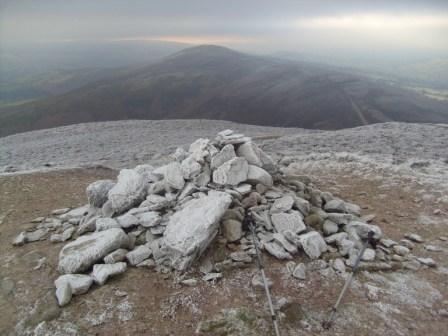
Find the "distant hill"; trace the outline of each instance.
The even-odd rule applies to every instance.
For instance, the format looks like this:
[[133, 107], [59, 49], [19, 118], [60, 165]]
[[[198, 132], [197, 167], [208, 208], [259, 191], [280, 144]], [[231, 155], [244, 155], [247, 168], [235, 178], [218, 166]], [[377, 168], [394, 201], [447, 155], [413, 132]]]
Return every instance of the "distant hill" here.
[[43, 98], [58, 94], [62, 94], [90, 83], [113, 76], [124, 68], [142, 66], [156, 62], [168, 55], [186, 48], [187, 44], [157, 41], [111, 41], [107, 42], [101, 41], [68, 41], [66, 42], [31, 43], [24, 45], [7, 45], [0, 49], [0, 105], [15, 104], [28, 100]]
[[268, 126], [284, 126], [326, 129], [338, 129], [373, 123], [390, 121], [448, 123], [448, 104], [425, 97], [415, 92], [388, 85], [368, 78], [339, 71], [331, 67], [267, 57], [252, 56], [217, 46], [200, 46], [186, 49], [165, 58], [160, 62], [124, 73], [111, 79], [99, 81], [62, 95], [13, 107], [0, 109], [0, 136], [26, 131], [84, 122], [129, 119], [216, 119]]

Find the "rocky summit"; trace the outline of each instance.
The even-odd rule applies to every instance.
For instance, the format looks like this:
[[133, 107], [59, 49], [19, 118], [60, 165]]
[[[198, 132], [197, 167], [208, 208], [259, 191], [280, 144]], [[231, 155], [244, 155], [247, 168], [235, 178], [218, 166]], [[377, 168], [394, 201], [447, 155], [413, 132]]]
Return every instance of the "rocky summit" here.
[[[72, 296], [87, 292], [93, 283], [102, 286], [110, 278], [126, 271], [128, 266], [143, 267], [159, 272], [186, 272], [199, 265], [205, 281], [216, 281], [222, 277], [222, 270], [227, 267], [243, 267], [254, 260], [256, 242], [262, 251], [280, 260], [292, 260], [296, 254], [305, 254], [310, 262], [297, 265], [292, 261], [285, 261], [285, 267], [296, 279], [306, 279], [307, 269], [325, 269], [327, 262], [336, 272], [341, 273], [353, 266], [369, 231], [373, 231], [375, 243], [365, 251], [360, 267], [371, 270], [387, 270], [408, 265], [409, 248], [384, 237], [380, 228], [370, 223], [371, 217], [361, 217], [359, 206], [318, 189], [309, 177], [295, 173], [293, 168], [280, 165], [267, 155], [250, 137], [225, 129], [212, 140], [203, 138], [197, 139], [187, 148], [177, 148], [167, 164], [157, 167], [146, 164], [120, 171], [116, 180], [100, 180], [88, 185], [86, 192], [88, 205], [73, 209], [57, 209], [49, 216], [38, 221], [35, 230], [20, 233], [12, 244], [19, 245], [48, 238], [55, 243], [68, 241], [59, 254], [58, 271], [62, 274], [55, 281], [57, 301], [62, 306], [68, 304]], [[198, 265], [197, 261], [206, 249], [218, 248], [217, 242], [232, 245], [232, 251], [219, 263]], [[249, 211], [256, 225], [257, 243], [244, 223]], [[420, 258], [420, 264], [435, 266], [434, 260]], [[422, 241], [413, 236], [408, 237], [416, 242]]]

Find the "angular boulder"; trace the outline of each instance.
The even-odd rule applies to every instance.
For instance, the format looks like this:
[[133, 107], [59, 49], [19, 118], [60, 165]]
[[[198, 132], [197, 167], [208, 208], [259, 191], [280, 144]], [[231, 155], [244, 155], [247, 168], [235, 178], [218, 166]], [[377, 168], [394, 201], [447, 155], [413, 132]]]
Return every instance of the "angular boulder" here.
[[125, 262], [116, 262], [118, 263], [108, 264], [97, 264], [93, 266], [93, 268], [92, 277], [95, 282], [96, 283], [101, 286], [102, 285], [106, 282], [109, 277], [123, 273], [126, 271], [127, 265]]
[[361, 222], [355, 221], [351, 221], [348, 225], [344, 226], [344, 231], [345, 231], [350, 234], [355, 236], [355, 238], [366, 239], [368, 236], [369, 231], [373, 231], [373, 239], [378, 240], [382, 237], [382, 232], [380, 228], [378, 226]]
[[272, 187], [273, 183], [273, 180], [271, 175], [265, 170], [259, 167], [253, 165], [249, 165], [249, 167], [247, 175], [247, 181], [251, 183], [256, 184], [260, 183], [268, 187]]
[[294, 199], [291, 195], [287, 195], [277, 199], [276, 199], [272, 206], [270, 210], [271, 213], [276, 213], [285, 212], [291, 210], [292, 207], [294, 203]]
[[218, 153], [212, 157], [210, 166], [213, 170], [219, 167], [226, 162], [236, 157], [236, 156], [233, 145], [228, 145], [224, 146], [219, 153]]
[[247, 179], [249, 166], [247, 162], [244, 158], [240, 158], [236, 157], [228, 161], [223, 164], [213, 172], [213, 182], [222, 185], [233, 185], [235, 186]]
[[91, 286], [93, 282], [93, 280], [90, 276], [82, 274], [66, 274], [60, 276], [56, 279], [54, 283], [56, 288], [63, 286], [63, 283], [68, 283], [71, 288], [71, 294], [76, 295], [83, 294], [87, 292]]
[[275, 164], [271, 157], [267, 154], [253, 142], [249, 141], [242, 144], [238, 147], [237, 152], [237, 156], [246, 158], [249, 164], [260, 167], [270, 172], [275, 172]]
[[300, 212], [296, 211], [292, 211], [289, 213], [276, 213], [271, 215], [272, 223], [276, 230], [281, 233], [285, 231], [290, 231], [294, 233], [299, 233], [305, 231], [306, 227], [301, 216]]
[[183, 188], [185, 183], [181, 166], [182, 165], [177, 162], [172, 162], [166, 166], [166, 169], [164, 177], [167, 185], [168, 186], [174, 189], [179, 190]]
[[270, 254], [278, 259], [282, 260], [285, 259], [289, 260], [293, 258], [292, 257], [279, 243], [275, 242], [268, 242], [264, 244], [264, 246], [265, 250]]
[[117, 221], [122, 228], [129, 228], [133, 226], [135, 226], [139, 224], [139, 221], [137, 217], [131, 214], [127, 213], [125, 214], [120, 216], [116, 218]]
[[58, 268], [59, 272], [64, 274], [77, 273], [85, 271], [93, 264], [104, 257], [111, 252], [120, 248], [126, 248], [129, 243], [129, 238], [123, 230], [119, 228], [114, 228], [107, 230], [93, 233], [93, 234], [82, 236], [66, 245], [60, 250]]
[[116, 185], [108, 191], [108, 198], [110, 202], [110, 206], [114, 212], [118, 214], [123, 212], [140, 203], [145, 198], [147, 185], [145, 184], [144, 177], [134, 170], [128, 169], [122, 169], [119, 174]]
[[217, 234], [220, 220], [228, 208], [232, 201], [231, 196], [223, 192], [212, 191], [206, 196], [201, 198], [188, 201], [181, 210], [172, 215], [164, 233], [163, 240], [168, 252], [167, 256], [171, 261], [173, 267], [179, 270], [185, 270], [195, 260], [200, 256]]
[[152, 253], [151, 249], [145, 245], [141, 245], [126, 254], [126, 258], [130, 264], [130, 265], [135, 266], [143, 261], [148, 258], [149, 258]]
[[152, 227], [156, 226], [160, 223], [162, 219], [159, 213], [155, 211], [149, 211], [151, 212], [146, 212], [136, 215], [139, 220], [140, 224], [144, 227]]
[[300, 240], [302, 248], [307, 255], [312, 259], [318, 259], [322, 253], [327, 251], [327, 246], [324, 240], [318, 232], [314, 231], [300, 235]]
[[182, 161], [181, 166], [181, 170], [183, 174], [183, 178], [186, 179], [190, 179], [194, 177], [200, 173], [202, 168], [202, 166], [192, 157], [190, 156], [188, 157]]
[[95, 223], [96, 227], [96, 231], [102, 231], [107, 230], [113, 228], [118, 228], [122, 227], [120, 225], [115, 219], [111, 218], [98, 218]]

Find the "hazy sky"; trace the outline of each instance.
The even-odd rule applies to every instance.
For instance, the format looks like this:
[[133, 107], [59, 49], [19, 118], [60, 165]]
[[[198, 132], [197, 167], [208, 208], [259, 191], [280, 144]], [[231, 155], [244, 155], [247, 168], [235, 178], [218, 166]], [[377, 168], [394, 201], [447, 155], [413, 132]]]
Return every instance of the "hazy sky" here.
[[314, 0], [310, 1], [290, 0], [222, 0], [218, 1], [174, 0], [143, 1], [139, 0], [78, 0], [68, 1], [56, 0], [8, 1], [0, 0], [0, 39], [3, 44], [37, 42], [55, 43], [91, 40], [165, 40], [198, 44], [207, 43], [221, 44], [242, 49], [265, 50], [323, 51], [334, 50], [373, 52], [377, 50], [405, 50], [448, 54], [448, 0], [438, 1], [423, 0], [419, 1], [382, 0], [362, 1]]

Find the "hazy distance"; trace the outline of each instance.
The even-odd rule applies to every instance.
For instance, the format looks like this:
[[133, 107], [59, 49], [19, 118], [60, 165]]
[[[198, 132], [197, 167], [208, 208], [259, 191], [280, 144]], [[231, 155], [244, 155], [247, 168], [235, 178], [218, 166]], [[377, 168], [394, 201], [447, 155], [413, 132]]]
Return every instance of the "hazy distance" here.
[[151, 1], [85, 0], [66, 2], [51, 0], [29, 1], [0, 1], [0, 30], [1, 52], [7, 52], [12, 45], [71, 43], [91, 41], [164, 41], [194, 44], [218, 44], [246, 51], [269, 53], [283, 51], [325, 55], [331, 52], [334, 57], [359, 58], [376, 58], [390, 60], [444, 56], [448, 56], [448, 1], [334, 1], [316, 0], [312, 1], [284, 0], [275, 1], [257, 0], [204, 1], [192, 0]]
[[383, 1], [277, 0], [183, 1], [179, 0], [157, 1], [82, 0], [69, 2], [56, 0], [24, 1], [0, 1], [0, 107], [14, 105], [65, 93], [129, 69], [152, 64], [183, 49], [197, 45], [210, 44], [228, 47], [246, 53], [281, 58], [287, 60], [327, 64], [352, 74], [360, 74], [422, 93], [428, 97], [448, 101], [448, 1]]

